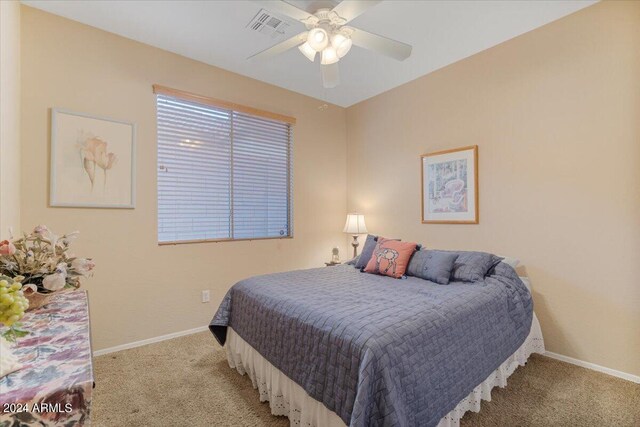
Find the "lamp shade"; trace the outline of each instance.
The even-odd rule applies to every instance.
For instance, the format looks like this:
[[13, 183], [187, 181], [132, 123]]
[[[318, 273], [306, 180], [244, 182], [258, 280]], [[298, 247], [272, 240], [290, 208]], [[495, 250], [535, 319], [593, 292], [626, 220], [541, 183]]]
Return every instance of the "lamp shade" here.
[[309, 42], [310, 47], [319, 52], [323, 50], [329, 43], [329, 37], [326, 31], [322, 28], [314, 28], [308, 32], [307, 44]]
[[305, 42], [305, 43], [299, 46], [298, 49], [312, 62], [314, 62], [315, 58], [317, 52], [310, 46], [308, 42]]
[[365, 224], [364, 215], [355, 213], [348, 214], [343, 232], [351, 234], [363, 234], [368, 232]]
[[333, 46], [328, 46], [322, 51], [321, 62], [322, 65], [328, 65], [333, 64], [339, 61], [339, 58], [335, 48], [331, 47]]
[[336, 52], [339, 58], [343, 57], [347, 54], [350, 49], [352, 45], [352, 40], [341, 33], [335, 33], [332, 37], [331, 41], [333, 46], [336, 50]]

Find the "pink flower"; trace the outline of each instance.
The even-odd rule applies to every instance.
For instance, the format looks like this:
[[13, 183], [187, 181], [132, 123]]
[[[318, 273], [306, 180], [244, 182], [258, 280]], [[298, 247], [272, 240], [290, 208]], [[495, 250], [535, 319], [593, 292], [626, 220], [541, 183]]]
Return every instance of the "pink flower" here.
[[58, 237], [54, 233], [50, 231], [46, 225], [39, 225], [34, 228], [33, 233], [45, 240], [48, 240], [51, 245], [55, 247], [57, 245], [58, 241]]
[[49, 230], [47, 226], [45, 225], [39, 225], [35, 227], [33, 232], [38, 235], [43, 236], [49, 232]]
[[11, 242], [7, 240], [4, 240], [0, 242], [0, 255], [11, 255], [15, 254], [16, 250], [16, 247]]
[[61, 244], [64, 246], [69, 246], [78, 236], [80, 234], [79, 231], [73, 231], [75, 232], [68, 233], [62, 236], [62, 237], [59, 242]]
[[86, 275], [90, 272], [95, 268], [95, 263], [92, 259], [79, 258], [75, 258], [71, 264], [71, 268], [81, 275]]

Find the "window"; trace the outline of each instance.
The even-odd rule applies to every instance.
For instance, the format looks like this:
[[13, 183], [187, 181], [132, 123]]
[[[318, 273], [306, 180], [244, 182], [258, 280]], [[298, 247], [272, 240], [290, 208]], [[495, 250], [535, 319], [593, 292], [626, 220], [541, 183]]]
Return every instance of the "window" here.
[[[291, 167], [292, 123], [263, 116], [270, 114], [231, 104], [234, 108], [225, 108], [225, 102], [199, 102], [197, 95], [175, 96], [172, 89], [156, 87], [157, 99], [158, 175], [158, 239], [160, 243], [169, 243], [217, 240], [279, 238], [292, 236]], [[240, 109], [264, 114], [251, 114]]]

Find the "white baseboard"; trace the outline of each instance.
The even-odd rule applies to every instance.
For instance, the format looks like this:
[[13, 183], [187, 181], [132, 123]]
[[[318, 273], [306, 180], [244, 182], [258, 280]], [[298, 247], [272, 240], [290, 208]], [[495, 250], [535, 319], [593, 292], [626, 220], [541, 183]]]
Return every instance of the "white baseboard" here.
[[610, 375], [616, 377], [620, 378], [640, 384], [640, 376], [635, 375], [631, 374], [605, 367], [592, 363], [573, 358], [563, 355], [547, 351], [544, 354], [544, 355], [554, 359], [589, 369]]
[[[147, 339], [107, 348], [99, 350], [93, 352], [94, 357], [128, 349], [134, 348], [171, 339], [206, 331], [208, 330], [208, 326], [202, 326], [196, 328], [172, 333]], [[635, 375], [616, 370], [556, 353], [547, 351], [543, 354], [551, 358], [582, 367], [634, 382], [640, 384], [640, 376]]]
[[115, 352], [138, 347], [154, 343], [176, 338], [201, 332], [208, 330], [208, 325], [187, 330], [172, 333], [143, 340], [120, 345], [99, 350], [93, 352], [93, 356], [95, 357]]

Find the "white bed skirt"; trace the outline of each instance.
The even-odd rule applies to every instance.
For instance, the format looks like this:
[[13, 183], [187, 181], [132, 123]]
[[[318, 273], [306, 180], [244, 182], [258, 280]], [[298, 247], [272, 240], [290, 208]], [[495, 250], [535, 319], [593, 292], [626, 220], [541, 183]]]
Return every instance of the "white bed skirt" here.
[[[258, 389], [261, 402], [269, 401], [272, 414], [278, 416], [287, 416], [293, 425], [316, 427], [345, 427], [344, 423], [338, 415], [307, 394], [303, 388], [290, 379], [270, 363], [229, 327], [225, 346], [229, 365], [243, 375], [247, 373], [251, 379], [254, 387]], [[439, 422], [438, 427], [458, 427], [460, 420], [467, 411], [480, 412], [481, 400], [491, 401], [491, 389], [496, 386], [505, 387], [509, 376], [520, 366], [524, 365], [531, 354], [545, 352], [543, 339], [538, 319], [534, 314], [530, 333], [524, 343], [485, 380], [479, 385]]]

